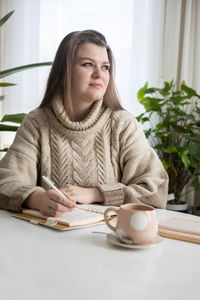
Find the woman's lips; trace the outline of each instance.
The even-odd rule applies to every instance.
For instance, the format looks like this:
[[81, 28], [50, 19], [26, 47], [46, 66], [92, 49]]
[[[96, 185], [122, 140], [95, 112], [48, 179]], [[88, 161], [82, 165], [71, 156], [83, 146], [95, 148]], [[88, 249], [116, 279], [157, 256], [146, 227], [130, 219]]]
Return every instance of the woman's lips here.
[[95, 88], [101, 88], [103, 86], [101, 84], [94, 83], [92, 84], [89, 85]]

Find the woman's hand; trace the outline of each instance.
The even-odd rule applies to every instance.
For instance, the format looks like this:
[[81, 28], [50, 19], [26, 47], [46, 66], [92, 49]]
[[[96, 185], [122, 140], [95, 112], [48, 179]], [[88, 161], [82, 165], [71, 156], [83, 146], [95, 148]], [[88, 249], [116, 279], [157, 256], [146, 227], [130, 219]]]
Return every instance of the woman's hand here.
[[99, 189], [97, 188], [85, 188], [69, 184], [67, 184], [67, 185], [60, 189], [66, 196], [66, 197], [72, 201], [75, 201], [76, 203], [87, 204], [91, 204], [95, 202], [99, 202], [99, 203], [103, 202], [103, 198], [101, 193]]
[[37, 189], [39, 190], [34, 191], [27, 199], [24, 204], [24, 206], [30, 208], [38, 210], [45, 216], [54, 217], [58, 216], [63, 213], [66, 212], [72, 211], [75, 207], [77, 202], [73, 200], [68, 198], [66, 194], [66, 200], [55, 191], [51, 189], [47, 191], [41, 190]]

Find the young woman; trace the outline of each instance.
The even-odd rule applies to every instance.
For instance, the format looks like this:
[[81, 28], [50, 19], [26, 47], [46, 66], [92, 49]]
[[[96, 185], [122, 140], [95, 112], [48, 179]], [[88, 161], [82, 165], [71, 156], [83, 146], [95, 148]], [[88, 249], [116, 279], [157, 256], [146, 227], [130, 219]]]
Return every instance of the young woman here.
[[[16, 135], [15, 139], [9, 150], [0, 162], [0, 208], [16, 211], [20, 211], [24, 207], [33, 208], [48, 216], [57, 216], [62, 213], [73, 209], [77, 203], [90, 204], [95, 202], [105, 205], [120, 205], [124, 203], [144, 203], [161, 208], [165, 208], [168, 190], [168, 177], [156, 153], [149, 145], [140, 127], [134, 117], [121, 107], [116, 91], [113, 76], [113, 58], [111, 50], [102, 34], [93, 30], [71, 32], [64, 38], [59, 47], [50, 73], [45, 94], [41, 105], [26, 116]], [[49, 177], [65, 195], [65, 199], [55, 191], [50, 189], [42, 179], [43, 175]]]

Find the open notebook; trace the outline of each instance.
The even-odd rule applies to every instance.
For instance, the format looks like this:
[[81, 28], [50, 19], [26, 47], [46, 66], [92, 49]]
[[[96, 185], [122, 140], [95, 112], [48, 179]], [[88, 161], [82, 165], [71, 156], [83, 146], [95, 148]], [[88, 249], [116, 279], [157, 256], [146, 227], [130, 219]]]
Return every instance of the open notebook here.
[[[30, 209], [25, 209], [20, 213], [14, 213], [13, 216], [22, 219], [30, 221], [33, 224], [38, 224], [42, 225], [61, 230], [66, 230], [84, 227], [92, 226], [92, 225], [104, 223], [104, 213], [106, 209], [111, 206], [93, 205], [85, 205], [79, 204], [72, 212], [68, 212], [63, 214], [58, 217], [47, 217], [43, 215], [38, 211]], [[111, 211], [110, 216], [111, 220], [116, 219], [116, 213]]]
[[158, 234], [161, 236], [169, 238], [181, 240], [200, 244], [200, 218], [196, 220], [192, 219], [176, 217], [172, 217], [172, 218], [159, 222], [158, 229]]

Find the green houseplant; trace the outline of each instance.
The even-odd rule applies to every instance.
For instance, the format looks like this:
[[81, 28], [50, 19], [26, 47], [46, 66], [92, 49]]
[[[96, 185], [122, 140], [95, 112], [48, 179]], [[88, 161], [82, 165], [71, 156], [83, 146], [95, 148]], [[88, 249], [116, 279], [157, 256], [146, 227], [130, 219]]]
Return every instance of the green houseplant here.
[[190, 183], [197, 189], [200, 185], [200, 95], [194, 90], [186, 85], [184, 81], [181, 84], [180, 88], [176, 89], [176, 84], [174, 80], [170, 82], [165, 82], [162, 88], [152, 87], [148, 88], [148, 83], [138, 91], [138, 100], [145, 107], [145, 112], [138, 116], [137, 120], [143, 124], [148, 124], [148, 128], [145, 129], [145, 134], [153, 147], [157, 152], [169, 176], [169, 194], [174, 194], [174, 198], [173, 202], [177, 204], [181, 203], [181, 195], [185, 186]]
[[[0, 131], [17, 131], [17, 130], [25, 115], [24, 113], [20, 113], [20, 114], [9, 115], [5, 115], [0, 122]], [[0, 71], [0, 79], [18, 72], [32, 68], [43, 66], [48, 66], [52, 64], [52, 62], [45, 62], [41, 63], [38, 63], [25, 65], [13, 68]], [[0, 27], [11, 17], [14, 12], [15, 11], [11, 11], [11, 12], [7, 14], [1, 19], [0, 20]], [[0, 87], [9, 87], [14, 85], [16, 84], [5, 82], [0, 82]], [[4, 100], [5, 97], [2, 95], [0, 95], [0, 101]], [[8, 125], [7, 122], [11, 122], [17, 124], [15, 125]], [[7, 149], [1, 149], [0, 151], [7, 151]]]

